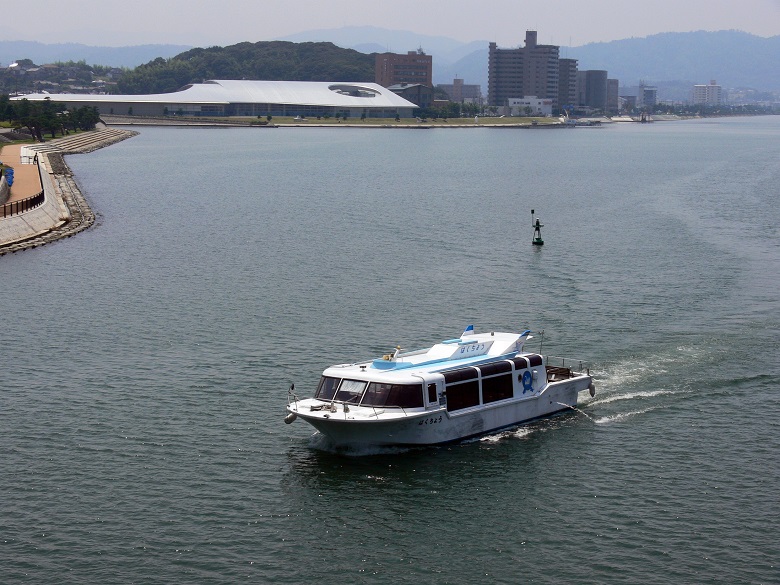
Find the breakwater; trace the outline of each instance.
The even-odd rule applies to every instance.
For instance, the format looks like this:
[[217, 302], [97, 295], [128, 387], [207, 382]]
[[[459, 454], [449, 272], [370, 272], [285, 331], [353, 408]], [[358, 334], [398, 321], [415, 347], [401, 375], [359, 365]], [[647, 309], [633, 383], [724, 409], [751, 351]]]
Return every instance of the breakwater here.
[[27, 145], [22, 147], [20, 157], [22, 164], [38, 164], [43, 202], [30, 209], [17, 214], [10, 206], [8, 217], [0, 217], [0, 255], [35, 247], [73, 235], [90, 227], [95, 222], [95, 216], [74, 179], [71, 171], [64, 159], [65, 154], [87, 153], [134, 136], [138, 132], [115, 129], [104, 129], [55, 140], [42, 144]]

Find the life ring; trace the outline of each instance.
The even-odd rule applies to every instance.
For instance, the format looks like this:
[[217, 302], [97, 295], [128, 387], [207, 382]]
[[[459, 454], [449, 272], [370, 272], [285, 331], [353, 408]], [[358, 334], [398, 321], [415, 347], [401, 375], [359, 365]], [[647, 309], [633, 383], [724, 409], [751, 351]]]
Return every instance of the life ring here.
[[530, 371], [525, 371], [522, 376], [523, 394], [527, 391], [533, 392], [532, 383], [533, 385], [532, 375]]

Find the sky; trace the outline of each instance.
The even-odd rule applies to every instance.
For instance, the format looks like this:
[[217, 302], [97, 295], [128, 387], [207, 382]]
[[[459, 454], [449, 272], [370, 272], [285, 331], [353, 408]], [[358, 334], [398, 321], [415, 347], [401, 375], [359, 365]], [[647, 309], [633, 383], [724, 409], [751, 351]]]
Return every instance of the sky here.
[[568, 46], [646, 36], [663, 32], [712, 31], [734, 29], [765, 37], [780, 35], [780, 0], [652, 0], [641, 2], [626, 0], [490, 0], [391, 0], [387, 2], [375, 0], [222, 0], [218, 2], [197, 0], [37, 0], [33, 3], [17, 2], [3, 10], [0, 41], [26, 40], [54, 43], [76, 42], [88, 45], [117, 46], [148, 44], [177, 44], [203, 47], [278, 39], [304, 31], [368, 25], [388, 29], [409, 31], [428, 36], [443, 36], [466, 42], [480, 40], [495, 41], [500, 46], [517, 46], [523, 43], [526, 30], [537, 30], [540, 43]]

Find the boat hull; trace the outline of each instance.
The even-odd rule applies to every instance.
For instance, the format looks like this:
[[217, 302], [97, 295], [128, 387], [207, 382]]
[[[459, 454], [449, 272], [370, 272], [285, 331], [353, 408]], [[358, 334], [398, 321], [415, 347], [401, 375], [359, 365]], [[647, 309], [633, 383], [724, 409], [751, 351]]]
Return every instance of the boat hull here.
[[381, 415], [371, 418], [356, 416], [349, 412], [306, 412], [306, 408], [291, 404], [287, 410], [303, 419], [328, 438], [336, 447], [363, 446], [414, 446], [446, 444], [481, 435], [541, 418], [575, 407], [579, 393], [588, 389], [592, 378], [587, 375], [581, 375], [565, 380], [548, 383], [540, 394], [449, 412], [444, 407], [422, 411], [409, 412], [389, 419], [382, 419]]

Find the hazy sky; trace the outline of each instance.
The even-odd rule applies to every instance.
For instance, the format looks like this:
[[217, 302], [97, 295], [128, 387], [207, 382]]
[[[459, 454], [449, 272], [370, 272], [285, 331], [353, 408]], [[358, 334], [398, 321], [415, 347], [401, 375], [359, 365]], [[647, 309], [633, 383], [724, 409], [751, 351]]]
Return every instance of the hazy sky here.
[[522, 45], [526, 29], [537, 30], [540, 42], [564, 46], [644, 36], [661, 32], [736, 29], [767, 37], [780, 34], [780, 0], [652, 0], [648, 2], [625, 0], [486, 0], [387, 0], [220, 0], [36, 0], [31, 3], [14, 3], [4, 9], [0, 25], [0, 40], [35, 40], [48, 43], [77, 42], [92, 45], [118, 46], [157, 43], [182, 44], [196, 46], [228, 45], [243, 41], [271, 40], [302, 31], [368, 25], [389, 29], [406, 30], [425, 35], [445, 36], [464, 41], [481, 40], [496, 41], [501, 47]]

